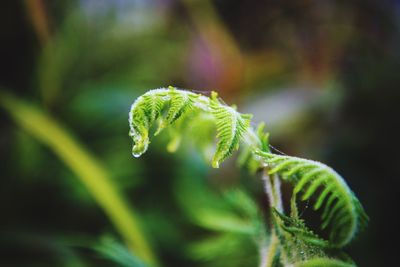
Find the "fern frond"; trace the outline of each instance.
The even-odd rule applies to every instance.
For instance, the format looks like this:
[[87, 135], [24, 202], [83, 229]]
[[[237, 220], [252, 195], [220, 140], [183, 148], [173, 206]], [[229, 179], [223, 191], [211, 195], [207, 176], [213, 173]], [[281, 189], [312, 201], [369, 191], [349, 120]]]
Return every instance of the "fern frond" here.
[[303, 220], [286, 216], [275, 209], [273, 209], [272, 213], [282, 248], [282, 255], [285, 259], [285, 262], [293, 263], [305, 261], [317, 257], [327, 257], [324, 251], [329, 245], [328, 241], [324, 240], [307, 228]]
[[273, 209], [273, 214], [277, 221], [280, 228], [284, 231], [294, 236], [298, 239], [302, 240], [303, 243], [311, 245], [320, 248], [325, 248], [329, 246], [328, 241], [324, 240], [317, 235], [309, 229], [307, 228], [302, 219], [295, 218], [287, 216], [281, 213], [275, 209]]
[[275, 209], [273, 209], [273, 216], [282, 248], [281, 254], [282, 260], [291, 266], [314, 267], [326, 266], [337, 267], [355, 267], [354, 263], [344, 254], [339, 251], [332, 250], [328, 241], [324, 240], [314, 233], [307, 227], [302, 219], [286, 216]]
[[362, 227], [367, 223], [368, 219], [360, 203], [341, 176], [329, 167], [319, 162], [300, 158], [280, 155], [258, 151], [257, 153], [271, 168], [269, 174], [277, 173], [285, 180], [294, 184], [294, 194], [300, 194], [303, 201], [309, 199], [315, 195], [316, 201], [313, 209], [318, 210], [325, 202], [322, 218], [322, 228], [330, 227], [330, 234], [329, 239], [332, 244], [337, 247], [341, 247], [347, 244], [354, 236], [358, 228]]
[[149, 143], [149, 130], [152, 125], [156, 119], [160, 116], [163, 108], [167, 100], [166, 97], [167, 93], [163, 90], [159, 89], [154, 89], [141, 96], [132, 104], [129, 116], [130, 131], [129, 134], [132, 138], [134, 143], [132, 150], [132, 154], [136, 157], [138, 157], [147, 150]]
[[219, 138], [216, 151], [212, 161], [212, 165], [214, 168], [218, 168], [220, 163], [232, 154], [239, 147], [239, 143], [243, 135], [249, 126], [251, 117], [253, 117], [249, 114], [241, 114], [237, 112], [235, 108], [223, 105], [219, 102], [216, 95], [213, 95], [210, 103], [211, 111], [214, 116], [216, 120], [217, 132], [217, 138]]
[[166, 118], [169, 124], [171, 124], [180, 117], [180, 116], [191, 108], [192, 108], [194, 103], [196, 99], [199, 95], [195, 94], [183, 93], [179, 91], [172, 87], [170, 87], [169, 96], [171, 100], [170, 101], [170, 107], [167, 115]]
[[[294, 157], [272, 154], [269, 149], [269, 134], [264, 132], [264, 124], [260, 125], [256, 133], [250, 125], [251, 115], [237, 112], [236, 107], [223, 104], [218, 98], [217, 93], [213, 92], [210, 97], [170, 87], [152, 90], [141, 96], [133, 103], [129, 114], [130, 134], [133, 140], [132, 153], [136, 158], [146, 151], [150, 142], [149, 133], [155, 123], [159, 125], [155, 135], [168, 127], [172, 140], [168, 147], [168, 151], [175, 151], [179, 145], [183, 136], [191, 136], [191, 140], [204, 150], [211, 151], [210, 147], [215, 137], [211, 134], [216, 130], [217, 142], [211, 165], [216, 168], [237, 149], [243, 140], [246, 145], [238, 161], [254, 172], [262, 167], [279, 182], [278, 177], [294, 185], [291, 206], [291, 216], [289, 217], [277, 211], [272, 212], [275, 225], [274, 241], [270, 244], [274, 249], [271, 257], [271, 262], [280, 257], [292, 266], [353, 266], [353, 263], [330, 258], [331, 248], [339, 248], [349, 243], [357, 231], [368, 223], [368, 218], [361, 204], [340, 175], [328, 166], [318, 162]], [[196, 221], [205, 228], [220, 232], [225, 237], [219, 240], [223, 245], [237, 235], [254, 236], [263, 227], [254, 211], [248, 217], [257, 219], [245, 220], [236, 214], [224, 213], [202, 213], [196, 208], [196, 213], [199, 217]], [[296, 199], [298, 195], [302, 201], [315, 199], [314, 210], [322, 209], [322, 229], [328, 228], [329, 232], [328, 240], [323, 240], [307, 228], [303, 220], [299, 219]], [[280, 202], [280, 194], [269, 193], [272, 199], [277, 198]], [[200, 246], [196, 251], [203, 255], [204, 246]], [[264, 237], [261, 247], [265, 247]], [[239, 198], [237, 194], [234, 199]]]
[[195, 99], [199, 96], [195, 94], [183, 93], [170, 86], [169, 89], [168, 96], [170, 100], [168, 112], [165, 119], [161, 119], [160, 125], [155, 134], [156, 135], [160, 133], [166, 126], [172, 124], [191, 108], [192, 109]]
[[133, 103], [129, 114], [130, 134], [134, 143], [132, 151], [133, 155], [137, 157], [144, 153], [147, 149], [150, 142], [149, 137], [149, 131], [153, 124], [158, 120], [160, 124], [158, 129], [155, 134], [156, 135], [163, 129], [172, 124], [185, 114], [200, 112], [212, 115], [213, 119], [211, 122], [216, 125], [218, 142], [217, 141], [216, 151], [213, 157], [212, 166], [218, 168], [220, 163], [230, 156], [234, 151], [238, 149], [240, 141], [249, 127], [251, 115], [238, 113], [234, 107], [227, 106], [219, 102], [217, 98], [217, 94], [213, 91], [211, 99], [205, 96], [187, 91], [177, 89], [173, 87], [169, 87], [168, 89], [164, 88], [152, 90], [141, 96]]

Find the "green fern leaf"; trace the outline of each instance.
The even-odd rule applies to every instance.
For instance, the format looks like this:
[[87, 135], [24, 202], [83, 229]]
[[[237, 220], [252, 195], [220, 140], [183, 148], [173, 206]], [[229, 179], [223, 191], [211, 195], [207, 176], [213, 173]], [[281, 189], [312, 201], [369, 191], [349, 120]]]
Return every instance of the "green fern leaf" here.
[[325, 257], [326, 255], [324, 251], [329, 245], [328, 241], [324, 240], [307, 228], [303, 220], [286, 216], [275, 209], [273, 209], [272, 214], [276, 225], [277, 231], [283, 251], [281, 255], [285, 258], [285, 262], [293, 263], [305, 261], [317, 257]]
[[171, 124], [179, 118], [180, 116], [191, 108], [192, 108], [194, 103], [196, 99], [199, 95], [196, 94], [182, 93], [182, 91], [179, 91], [172, 87], [170, 87], [170, 90], [169, 95], [171, 100], [170, 101], [170, 106], [166, 119], [170, 125]]
[[[251, 115], [238, 113], [235, 108], [224, 105], [217, 100], [217, 95], [214, 91], [211, 99], [205, 96], [182, 90], [179, 90], [173, 87], [165, 88], [152, 90], [141, 96], [134, 102], [129, 113], [130, 133], [134, 143], [132, 153], [135, 157], [139, 157], [147, 150], [149, 143], [149, 131], [153, 124], [158, 120], [160, 124], [158, 129], [155, 134], [156, 135], [163, 129], [172, 124], [185, 114], [195, 114], [199, 112], [212, 115], [213, 120], [208, 122], [215, 124], [217, 129], [217, 136], [218, 140], [216, 150], [212, 162], [213, 167], [218, 168], [220, 163], [232, 154], [237, 149], [244, 134], [249, 127]], [[172, 151], [176, 149], [181, 137], [176, 135], [168, 149]], [[166, 113], [165, 118], [162, 113]], [[190, 120], [186, 122], [190, 125]]]
[[282, 248], [281, 255], [282, 261], [291, 265], [289, 266], [316, 267], [324, 266], [341, 267], [348, 267], [355, 266], [353, 262], [344, 254], [339, 251], [332, 250], [328, 241], [324, 240], [307, 228], [307, 227], [302, 219], [287, 216], [279, 212], [274, 208], [272, 213]]
[[195, 100], [199, 95], [186, 92], [182, 94], [183, 90], [178, 90], [170, 86], [169, 89], [168, 96], [170, 100], [169, 105], [168, 114], [167, 112], [166, 118], [161, 120], [159, 127], [154, 135], [157, 135], [168, 125], [172, 124], [184, 114], [192, 108]]
[[214, 168], [218, 168], [220, 163], [221, 162], [231, 155], [234, 151], [238, 149], [240, 141], [249, 126], [252, 115], [248, 114], [242, 114], [238, 113], [234, 107], [230, 107], [225, 105], [221, 105], [216, 96], [218, 96], [214, 94], [210, 103], [212, 113], [215, 117], [216, 121], [217, 133], [218, 142], [216, 151], [212, 161], [212, 165]]
[[368, 218], [358, 200], [349, 188], [341, 176], [329, 167], [319, 162], [294, 157], [278, 155], [259, 151], [257, 153], [271, 168], [269, 174], [277, 173], [285, 180], [289, 181], [295, 185], [294, 194], [300, 194], [303, 201], [307, 200], [316, 194], [316, 202], [314, 206], [315, 210], [319, 209], [325, 202], [322, 218], [322, 228], [326, 228], [330, 225], [330, 242], [337, 247], [341, 247], [347, 244], [354, 236], [356, 232], [360, 227], [364, 227], [368, 220]]
[[134, 143], [132, 153], [136, 157], [138, 157], [146, 151], [150, 142], [149, 139], [149, 130], [152, 125], [157, 118], [161, 115], [162, 110], [165, 105], [167, 100], [166, 96], [167, 94], [165, 90], [160, 89], [152, 90], [141, 96], [132, 104], [131, 109], [129, 115], [130, 133], [129, 134], [132, 138]]

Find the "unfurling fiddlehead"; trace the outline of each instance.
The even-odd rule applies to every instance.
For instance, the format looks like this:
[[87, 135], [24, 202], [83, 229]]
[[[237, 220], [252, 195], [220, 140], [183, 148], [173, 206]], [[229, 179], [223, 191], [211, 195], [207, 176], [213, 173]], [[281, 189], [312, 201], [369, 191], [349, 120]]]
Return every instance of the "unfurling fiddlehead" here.
[[[187, 113], [201, 111], [212, 115], [217, 129], [217, 136], [218, 140], [217, 147], [212, 162], [213, 167], [218, 168], [220, 163], [232, 154], [239, 146], [240, 140], [249, 127], [251, 115], [238, 113], [235, 108], [221, 104], [217, 97], [217, 93], [212, 93], [211, 98], [198, 94], [187, 91], [179, 90], [172, 87], [168, 89], [158, 89], [152, 90], [141, 96], [134, 102], [129, 113], [130, 133], [134, 143], [132, 153], [137, 158], [147, 150], [149, 142], [149, 132], [152, 125], [159, 118], [159, 127], [155, 134], [157, 134], [164, 128], [171, 125], [183, 115]], [[167, 114], [162, 118], [163, 113]]]
[[[324, 240], [315, 235], [296, 215], [287, 216], [277, 211], [272, 212], [279, 239], [280, 249], [275, 252], [281, 254], [283, 263], [298, 266], [316, 266], [320, 261], [333, 266], [353, 266], [353, 263], [344, 262], [330, 258], [324, 251], [328, 248], [341, 248], [350, 242], [358, 230], [366, 225], [368, 218], [358, 200], [340, 175], [329, 167], [319, 162], [293, 157], [273, 154], [269, 150], [268, 135], [263, 132], [264, 125], [260, 125], [258, 131], [254, 131], [250, 125], [251, 115], [238, 113], [235, 107], [228, 106], [219, 100], [216, 93], [212, 92], [211, 97], [171, 87], [152, 90], [139, 97], [132, 105], [129, 115], [130, 135], [133, 140], [132, 156], [138, 157], [146, 151], [150, 142], [150, 132], [153, 125], [158, 124], [155, 136], [165, 128], [172, 128], [175, 136], [184, 135], [191, 125], [204, 124], [202, 128], [209, 129], [210, 123], [216, 130], [217, 143], [211, 165], [216, 168], [238, 148], [240, 143], [244, 143], [244, 149], [240, 161], [247, 164], [254, 171], [261, 168], [269, 175], [275, 176], [294, 185], [293, 196], [299, 195], [303, 201], [310, 200], [315, 201], [314, 210], [322, 209], [322, 229], [327, 229], [329, 233], [329, 240]], [[307, 257], [289, 257], [285, 251], [290, 244], [302, 247]], [[206, 140], [213, 141], [208, 137], [199, 136], [195, 138]], [[295, 200], [292, 207], [297, 210]]]

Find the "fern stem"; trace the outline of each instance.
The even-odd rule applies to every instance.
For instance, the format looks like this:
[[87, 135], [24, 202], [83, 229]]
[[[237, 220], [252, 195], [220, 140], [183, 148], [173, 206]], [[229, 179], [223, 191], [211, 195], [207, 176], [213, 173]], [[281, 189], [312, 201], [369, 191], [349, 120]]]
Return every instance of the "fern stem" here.
[[[281, 188], [280, 190], [281, 185], [279, 177], [275, 174], [271, 175], [268, 174], [269, 168], [266, 167], [263, 172], [262, 179], [264, 182], [265, 191], [268, 197], [271, 209], [275, 209], [282, 213], [283, 213], [283, 207], [282, 203]], [[272, 229], [272, 232], [270, 242], [268, 246], [265, 250], [265, 254], [262, 254], [261, 267], [272, 267], [274, 260], [276, 254], [279, 246], [279, 240], [275, 229]]]
[[260, 267], [272, 267], [273, 265], [274, 259], [278, 249], [279, 241], [277, 234], [276, 235], [275, 230], [273, 230], [270, 240], [270, 241], [269, 245], [265, 248], [264, 249], [263, 247], [264, 251], [262, 254], [261, 262]]
[[263, 173], [262, 180], [264, 181], [265, 191], [268, 197], [270, 204], [271, 208], [274, 208], [281, 213], [283, 213], [283, 208], [282, 201], [281, 192], [280, 188], [281, 184], [279, 177], [275, 174], [271, 175], [268, 174], [268, 168], [265, 168], [264, 172]]

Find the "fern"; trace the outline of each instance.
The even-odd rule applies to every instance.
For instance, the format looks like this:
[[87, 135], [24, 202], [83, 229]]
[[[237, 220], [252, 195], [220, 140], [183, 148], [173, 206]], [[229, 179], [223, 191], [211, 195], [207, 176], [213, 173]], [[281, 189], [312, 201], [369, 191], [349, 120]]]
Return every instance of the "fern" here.
[[220, 163], [232, 154], [239, 147], [239, 143], [244, 133], [249, 127], [250, 120], [252, 116], [248, 114], [242, 114], [238, 113], [234, 107], [229, 107], [221, 104], [216, 97], [216, 93], [214, 93], [211, 101], [210, 102], [211, 109], [216, 121], [217, 131], [217, 137], [219, 140], [217, 146], [217, 150], [214, 156], [212, 163], [212, 167], [218, 168]]
[[345, 259], [333, 258], [329, 255], [333, 253], [330, 247], [330, 243], [320, 237], [312, 231], [305, 225], [304, 220], [300, 219], [296, 216], [289, 217], [279, 212], [275, 209], [273, 209], [273, 215], [276, 227], [282, 246], [282, 250], [281, 255], [282, 261], [291, 266], [354, 266], [353, 262], [342, 255], [338, 255]]
[[[321, 249], [329, 247], [329, 243], [321, 238], [313, 232], [306, 227], [303, 220], [296, 218], [286, 216], [275, 209], [273, 209], [273, 215], [278, 228], [279, 228], [281, 233], [283, 232], [292, 236], [291, 240], [296, 240], [296, 242], [304, 244], [306, 246], [314, 247], [314, 252], [311, 254], [323, 254]], [[307, 251], [301, 251], [304, 253], [300, 253], [303, 260], [308, 257], [312, 257], [315, 255], [307, 255]], [[296, 251], [291, 246], [289, 250]]]
[[[208, 150], [213, 139], [209, 132], [216, 128], [217, 144], [210, 164], [216, 168], [244, 143], [239, 162], [253, 173], [262, 168], [264, 174], [264, 180], [272, 209], [272, 220], [275, 226], [271, 231], [270, 244], [266, 249], [263, 244], [259, 249], [267, 251], [266, 255], [269, 259], [262, 259], [263, 266], [276, 266], [281, 264], [293, 266], [355, 266], [352, 262], [335, 259], [331, 254], [332, 248], [340, 248], [348, 244], [354, 237], [359, 229], [364, 228], [368, 220], [361, 204], [340, 175], [329, 167], [319, 162], [294, 157], [272, 154], [269, 149], [269, 133], [264, 132], [265, 125], [261, 123], [256, 132], [250, 125], [251, 115], [238, 113], [235, 106], [228, 106], [218, 99], [217, 93], [212, 92], [211, 97], [171, 87], [152, 90], [141, 96], [133, 103], [129, 114], [130, 134], [133, 140], [133, 156], [138, 157], [146, 151], [150, 142], [149, 135], [154, 124], [158, 123], [156, 135], [166, 128], [170, 130], [171, 142], [168, 146], [168, 151], [175, 151], [183, 136], [188, 136], [203, 149]], [[204, 227], [217, 231], [228, 232], [234, 229], [242, 233], [249, 233], [253, 232], [242, 220], [227, 214], [207, 213], [199, 216], [197, 222]], [[300, 196], [303, 201], [314, 201], [314, 210], [322, 209], [322, 219], [321, 228], [327, 230], [329, 236], [328, 240], [323, 240], [306, 226], [306, 222], [298, 217], [296, 196]], [[294, 185], [290, 216], [283, 214], [279, 179]], [[205, 254], [204, 246], [200, 245], [197, 250]], [[226, 236], [218, 240], [223, 243]]]
[[278, 173], [283, 180], [287, 180], [295, 185], [294, 194], [300, 194], [303, 201], [310, 199], [312, 196], [317, 195], [314, 209], [319, 210], [325, 202], [322, 217], [322, 230], [331, 225], [330, 238], [331, 244], [338, 247], [344, 246], [352, 239], [356, 232], [360, 227], [364, 227], [367, 221], [367, 217], [358, 200], [339, 174], [329, 167], [319, 162], [300, 158], [280, 155], [258, 151], [257, 154], [271, 167], [269, 174], [273, 174]]
[[141, 96], [132, 104], [130, 114], [129, 112], [130, 134], [134, 143], [132, 153], [137, 158], [146, 151], [150, 142], [149, 137], [149, 132], [152, 126], [159, 117], [162, 117], [163, 109], [167, 107], [166, 116], [160, 119], [158, 130], [155, 133], [156, 135], [163, 129], [169, 125], [173, 125], [180, 117], [188, 113], [201, 111], [212, 115], [217, 129], [217, 138], [219, 139], [212, 162], [213, 167], [218, 168], [221, 162], [231, 155], [238, 148], [243, 135], [247, 130], [249, 126], [251, 115], [238, 113], [234, 107], [230, 107], [222, 104], [218, 101], [217, 95], [214, 91], [211, 98], [198, 94], [187, 91], [178, 90], [172, 86], [167, 89], [158, 89], [152, 90]]

